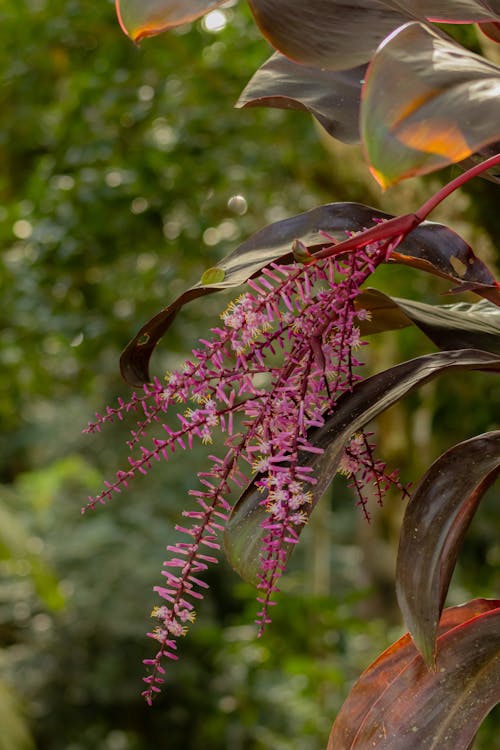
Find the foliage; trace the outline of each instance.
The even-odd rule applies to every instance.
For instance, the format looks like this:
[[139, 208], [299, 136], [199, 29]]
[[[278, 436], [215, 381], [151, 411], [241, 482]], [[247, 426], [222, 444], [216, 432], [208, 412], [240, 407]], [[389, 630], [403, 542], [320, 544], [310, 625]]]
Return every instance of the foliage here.
[[[225, 551], [236, 570], [259, 588], [259, 635], [268, 624], [279, 581], [306, 522], [337, 471], [346, 474], [367, 517], [370, 492], [380, 504], [390, 486], [406, 492], [397, 475], [376, 458], [366, 423], [413, 388], [449, 367], [498, 372], [499, 284], [463, 240], [445, 226], [423, 223], [438, 204], [467, 181], [489, 169], [494, 181], [500, 157], [496, 154], [449, 183], [413, 213], [391, 218], [378, 216], [372, 208], [338, 203], [266, 228], [202, 274], [200, 281], [144, 326], [122, 354], [122, 374], [144, 390], [98, 416], [89, 431], [134, 412], [141, 414], [128, 442], [129, 462], [86, 507], [94, 509], [177, 448], [192, 448], [194, 438], [210, 443], [215, 427], [224, 435], [223, 457], [211, 455], [208, 469], [198, 473], [202, 489], [190, 490], [198, 508], [182, 512], [193, 524], [175, 527], [189, 539], [167, 547], [172, 556], [164, 563], [164, 585], [155, 587], [163, 602], [152, 611], [159, 624], [149, 635], [158, 645], [155, 657], [144, 661], [150, 670], [144, 694], [149, 704], [164, 681], [164, 659], [177, 659], [177, 639], [185, 635], [208, 583], [198, 576], [216, 561], [217, 534], [225, 529]], [[419, 6], [395, 11], [391, 4], [344, 6], [251, 0], [250, 6], [262, 31], [293, 63], [274, 57], [264, 68], [241, 100], [246, 104], [292, 105], [312, 112], [335, 135], [345, 136], [359, 107], [360, 133], [373, 175], [383, 187], [470, 157], [500, 139], [495, 110], [499, 94], [500, 69], [451, 41], [442, 31], [431, 30], [426, 21], [498, 23], [500, 10], [474, 2], [458, 7], [451, 2], [427, 12]], [[359, 683], [380, 697], [370, 710], [340, 714], [350, 727], [345, 746], [333, 727], [330, 747], [469, 747], [484, 717], [499, 700], [498, 643], [498, 602], [467, 606], [438, 633], [438, 626], [460, 545], [480, 499], [500, 471], [497, 430], [454, 446], [435, 463], [421, 481], [408, 505], [401, 538], [397, 578], [398, 595], [409, 630], [422, 656], [412, 653], [390, 671], [382, 688], [370, 669]], [[182, 370], [167, 374], [166, 384], [149, 378], [149, 356], [185, 301], [246, 282], [250, 290], [229, 306], [209, 338], [203, 338]], [[377, 293], [363, 294], [362, 287], [381, 264], [401, 263], [453, 280], [455, 291], [473, 291], [484, 298], [480, 316], [462, 308], [412, 311], [410, 300], [395, 300], [389, 319]], [[359, 334], [401, 325], [413, 322], [445, 351], [403, 363], [363, 379]], [[202, 15], [220, 3], [117, 0], [120, 24], [136, 41]], [[310, 72], [310, 67], [337, 70], [369, 63], [362, 82], [359, 68], [347, 75]], [[189, 400], [194, 404], [171, 425], [162, 415]], [[325, 85], [345, 91], [349, 102], [344, 115], [340, 94], [325, 101]], [[433, 723], [422, 721], [428, 702], [441, 705]], [[384, 669], [402, 645], [398, 643], [378, 660]], [[453, 720], [457, 701], [463, 702], [462, 721]], [[331, 232], [331, 221], [349, 236], [345, 240]], [[234, 503], [230, 483], [244, 490]], [[420, 578], [413, 576], [415, 556], [420, 560]], [[355, 20], [365, 33], [352, 36]], [[427, 668], [449, 675], [444, 682]], [[478, 335], [482, 348], [469, 348]]]
[[[273, 626], [257, 644], [249, 621], [254, 611], [251, 586], [234, 586], [234, 575], [222, 564], [206, 573], [210, 585], [196, 626], [183, 644], [181, 667], [168, 670], [166, 689], [152, 712], [137, 697], [144, 643], [141, 638], [151, 606], [150, 584], [166, 543], [176, 543], [173, 525], [206, 452], [179, 456], [135, 486], [112, 512], [81, 521], [73, 503], [88, 492], [98, 492], [97, 475], [124, 460], [119, 423], [97, 442], [80, 440], [79, 427], [96, 404], [128, 391], [118, 382], [116, 359], [137, 318], [147, 317], [218, 261], [240, 241], [263, 225], [334, 199], [379, 205], [392, 215], [416, 205], [448, 175], [412, 180], [380, 197], [364, 176], [357, 146], [336, 150], [303, 115], [259, 107], [243, 114], [226, 107], [269, 52], [242, 6], [221, 8], [227, 24], [216, 32], [201, 20], [135, 49], [116, 33], [111, 4], [34, 0], [21, 4], [6, 0], [0, 12], [4, 31], [0, 120], [1, 243], [0, 277], [4, 304], [0, 331], [1, 381], [0, 391], [2, 497], [29, 545], [7, 548], [2, 568], [0, 623], [3, 673], [21, 695], [38, 747], [146, 750], [152, 747], [231, 748], [315, 750], [325, 746], [331, 722], [356, 675], [401, 632], [393, 605], [392, 568], [385, 560], [399, 519], [400, 504], [390, 501], [368, 528], [358, 519], [341, 478], [316, 507], [283, 580], [285, 595], [273, 612]], [[499, 396], [495, 378], [479, 371], [447, 375], [417, 390], [377, 419], [377, 442], [411, 479], [451, 442], [494, 428]], [[375, 277], [383, 325], [406, 326], [400, 333], [374, 335], [362, 352], [373, 372], [428, 351], [429, 344], [411, 321], [447, 338], [438, 318], [470, 309], [469, 346], [477, 322], [492, 347], [496, 339], [488, 310], [466, 302], [439, 306], [439, 316], [420, 300], [435, 301], [447, 283], [408, 267], [383, 265]], [[450, 592], [451, 603], [494, 592], [498, 583], [495, 490], [485, 500], [467, 535]], [[499, 227], [496, 186], [476, 179], [444, 206], [438, 219], [462, 232], [482, 259], [490, 262]], [[156, 356], [155, 371], [177, 368], [200, 331], [225, 303], [215, 293], [185, 307]], [[48, 589], [65, 598], [63, 609], [51, 610], [31, 575], [38, 560], [60, 583]], [[498, 747], [493, 714], [480, 733], [480, 748]], [[456, 26], [451, 31], [477, 53], [481, 49], [471, 26]], [[351, 141], [357, 138], [357, 108], [342, 137]], [[14, 703], [4, 704], [10, 718]]]
[[[14, 720], [14, 707], [21, 709], [39, 747], [116, 748], [117, 742], [143, 750], [162, 743], [165, 715], [177, 746], [194, 747], [209, 741], [219, 750], [221, 737], [234, 730], [235, 714], [217, 708], [234, 683], [223, 674], [245, 659], [251, 647], [242, 639], [239, 653], [222, 664], [226, 627], [240, 625], [238, 618], [252, 592], [231, 598], [227, 570], [212, 574], [212, 596], [206, 600], [205, 624], [200, 623], [184, 653], [189, 685], [163, 705], [154, 722], [137, 697], [144, 646], [143, 634], [151, 607], [150, 584], [189, 483], [189, 464], [169, 465], [168, 487], [160, 472], [141, 490], [138, 506], [84, 524], [78, 513], [78, 499], [95, 490], [105, 468], [123, 460], [118, 430], [96, 446], [81, 438], [80, 429], [96, 403], [128, 390], [120, 381], [116, 362], [138, 315], [151, 314], [185, 277], [199, 273], [261, 222], [306, 209], [322, 199], [323, 150], [304, 118], [287, 124], [287, 138], [276, 144], [273, 130], [284, 127], [286, 113], [263, 111], [245, 125], [237, 111], [220, 118], [221, 98], [236, 96], [250, 68], [259, 65], [268, 51], [247, 17], [240, 15], [228, 30], [214, 35], [198, 24], [180, 37], [167, 55], [161, 43], [131, 54], [128, 40], [117, 33], [112, 4], [6, 1], [0, 11], [6, 40], [0, 52], [2, 75], [0, 118], [1, 238], [0, 279], [3, 301], [0, 330], [0, 457], [2, 512], [1, 533], [9, 543], [1, 564], [0, 636], [2, 677], [21, 699], [1, 693], [6, 713]], [[175, 367], [187, 341], [194, 341], [199, 311], [193, 306], [178, 322], [160, 366]], [[280, 688], [278, 666], [268, 677], [256, 678], [245, 711], [271, 725], [264, 692]], [[326, 681], [314, 680], [294, 690], [295, 700], [313, 704]], [[310, 163], [301, 170], [293, 162], [292, 140], [301, 140], [310, 152]], [[327, 716], [340, 701], [341, 685], [329, 687], [323, 710]], [[205, 672], [214, 676], [213, 703], [203, 708]], [[203, 305], [203, 314], [217, 316], [218, 301]], [[350, 657], [342, 651], [340, 669], [351, 674]], [[289, 725], [284, 715], [273, 729], [286, 735]], [[191, 82], [180, 75], [179, 64], [193, 73]], [[59, 610], [49, 607], [52, 594], [61, 602]], [[116, 185], [116, 171], [131, 178]], [[248, 143], [243, 154], [238, 141], [239, 134]], [[273, 162], [273, 175], [264, 176], [264, 169]], [[352, 653], [374, 654], [367, 646]], [[318, 656], [311, 670], [322, 670]], [[251, 732], [248, 718], [240, 731]], [[380, 624], [372, 631], [384, 637]], [[190, 709], [200, 718], [192, 723]]]

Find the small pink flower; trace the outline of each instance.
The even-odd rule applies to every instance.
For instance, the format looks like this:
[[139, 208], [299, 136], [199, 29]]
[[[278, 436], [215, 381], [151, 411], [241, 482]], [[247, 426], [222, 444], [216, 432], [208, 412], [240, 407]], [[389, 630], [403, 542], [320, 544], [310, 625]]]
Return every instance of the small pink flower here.
[[[201, 600], [207, 585], [201, 576], [209, 564], [217, 563], [218, 536], [230, 512], [231, 483], [239, 487], [247, 485], [249, 465], [257, 474], [256, 485], [262, 493], [262, 506], [267, 510], [259, 580], [259, 634], [270, 621], [269, 615], [285, 567], [289, 546], [298, 542], [300, 529], [308, 520], [316, 477], [307, 459], [322, 450], [310, 443], [310, 429], [324, 425], [324, 415], [334, 410], [338, 399], [361, 378], [357, 370], [362, 364], [354, 352], [362, 342], [356, 322], [370, 317], [368, 312], [355, 308], [355, 300], [363, 283], [386, 257], [386, 246], [373, 244], [345, 256], [303, 264], [272, 265], [248, 283], [251, 291], [230, 304], [222, 316], [222, 327], [213, 329], [211, 337], [201, 340], [182, 370], [168, 374], [163, 384], [158, 380], [130, 399], [98, 416], [88, 431], [98, 431], [103, 424], [131, 412], [140, 416], [131, 433], [129, 466], [117, 472], [115, 481], [106, 483], [102, 492], [88, 502], [87, 509], [106, 502], [138, 475], [147, 473], [158, 460], [168, 460], [177, 449], [190, 449], [196, 440], [210, 442], [215, 429], [224, 434], [225, 446], [221, 456], [211, 456], [209, 468], [198, 473], [199, 487], [189, 492], [194, 506], [182, 512], [187, 526], [175, 527], [185, 540], [167, 548], [170, 555], [162, 570], [163, 585], [154, 588], [162, 603], [152, 611], [159, 624], [149, 635], [156, 645], [155, 657], [144, 661], [149, 671], [144, 695], [149, 704], [163, 682], [163, 660], [177, 658], [177, 639], [184, 636], [195, 617], [195, 604]], [[352, 440], [345, 451], [339, 468], [349, 475], [361, 506], [366, 507], [362, 488], [375, 484], [379, 499], [391, 484], [399, 486], [396, 475], [385, 475], [385, 465], [373, 459], [373, 447], [363, 433]], [[166, 418], [178, 403], [192, 405], [173, 420]], [[148, 431], [156, 428], [160, 434], [147, 438]]]

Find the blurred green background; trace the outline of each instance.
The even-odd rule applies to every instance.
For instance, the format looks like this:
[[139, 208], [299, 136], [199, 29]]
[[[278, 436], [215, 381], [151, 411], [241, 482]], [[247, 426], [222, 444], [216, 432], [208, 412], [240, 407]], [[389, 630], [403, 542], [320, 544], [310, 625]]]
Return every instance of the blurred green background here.
[[[317, 511], [291, 566], [273, 622], [263, 640], [255, 640], [255, 594], [222, 563], [208, 575], [211, 587], [177, 664], [170, 667], [164, 693], [151, 710], [140, 699], [142, 663], [152, 650], [145, 634], [165, 547], [174, 540], [173, 527], [205, 455], [202, 449], [159, 467], [106, 508], [82, 518], [79, 509], [126, 458], [125, 430], [117, 424], [93, 439], [80, 433], [96, 411], [129, 392], [118, 376], [118, 354], [140, 325], [243, 239], [263, 225], [331, 200], [357, 200], [395, 212], [411, 210], [453, 172], [411, 182], [382, 195], [369, 177], [358, 148], [333, 143], [303, 114], [271, 110], [238, 111], [231, 108], [249, 77], [270, 52], [243, 6], [225, 8], [215, 29], [201, 21], [135, 48], [119, 31], [112, 3], [75, 0], [3, 0], [0, 11], [3, 44], [0, 49], [0, 421], [0, 750], [268, 750], [316, 750], [324, 747], [332, 721], [355, 678], [402, 631], [393, 588], [394, 560], [402, 501], [393, 497], [367, 526], [342, 482], [336, 482]], [[495, 426], [500, 404], [499, 386], [485, 374], [466, 374], [428, 386], [387, 413], [375, 426], [385, 459], [401, 467], [404, 481], [414, 481], [432, 460], [451, 443]], [[471, 528], [448, 602], [499, 594], [498, 490], [491, 490]], [[447, 202], [438, 215], [466, 237], [484, 260], [496, 266], [495, 241], [500, 235], [499, 186], [478, 182]], [[214, 295], [184, 311], [153, 362], [156, 374], [178, 365], [226, 302]], [[432, 349], [419, 333], [408, 331], [375, 338], [368, 358], [376, 369]], [[379, 273], [379, 285], [391, 293], [441, 302], [445, 283], [398, 268]], [[500, 748], [498, 715], [491, 714], [477, 745], [484, 750]]]

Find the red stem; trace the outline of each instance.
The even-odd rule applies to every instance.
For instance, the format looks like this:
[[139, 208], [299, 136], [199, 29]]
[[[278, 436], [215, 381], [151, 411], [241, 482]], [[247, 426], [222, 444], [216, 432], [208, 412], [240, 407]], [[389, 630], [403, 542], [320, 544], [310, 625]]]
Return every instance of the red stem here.
[[324, 248], [313, 255], [315, 259], [329, 258], [367, 245], [382, 240], [388, 240], [399, 235], [405, 237], [422, 222], [426, 219], [429, 214], [446, 198], [453, 192], [471, 179], [492, 167], [500, 164], [500, 153], [488, 159], [475, 166], [463, 173], [443, 187], [414, 213], [398, 216], [370, 228], [338, 244]]
[[457, 189], [470, 180], [493, 166], [500, 164], [500, 154], [496, 154], [488, 159], [476, 165], [460, 175], [442, 188], [432, 197], [422, 205], [415, 215], [422, 221], [433, 211], [435, 207]]

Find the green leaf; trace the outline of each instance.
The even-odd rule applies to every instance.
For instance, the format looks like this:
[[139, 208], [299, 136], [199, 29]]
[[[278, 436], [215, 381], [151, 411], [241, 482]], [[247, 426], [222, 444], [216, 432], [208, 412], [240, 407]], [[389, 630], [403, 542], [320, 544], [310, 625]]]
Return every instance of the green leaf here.
[[213, 267], [206, 270], [202, 275], [200, 282], [203, 285], [218, 284], [224, 281], [225, 275], [224, 269], [216, 267]]
[[351, 69], [334, 72], [327, 70], [298, 64], [276, 52], [256, 72], [243, 91], [236, 105], [242, 108], [264, 106], [285, 109], [303, 110], [312, 114], [330, 135], [346, 143], [358, 143], [360, 139], [359, 130], [359, 115], [361, 92], [366, 66], [359, 66]]
[[30, 534], [24, 527], [4, 499], [12, 494], [15, 499], [15, 494], [10, 492], [8, 488], [2, 487], [0, 491], [0, 560], [19, 560], [27, 565], [28, 572], [37, 594], [46, 606], [53, 611], [61, 610], [65, 605], [65, 598], [61, 593], [59, 580], [42, 555], [34, 553], [30, 550]]
[[478, 436], [454, 446], [434, 462], [417, 487], [406, 509], [400, 536], [396, 578], [396, 586], [399, 604], [407, 627], [428, 665], [433, 665], [435, 657], [435, 645], [438, 623], [453, 571], [464, 536], [483, 496], [500, 471], [500, 430]]
[[400, 329], [414, 324], [434, 343], [442, 350], [469, 348], [477, 348], [500, 355], [500, 308], [486, 299], [473, 304], [462, 302], [449, 305], [434, 305], [401, 298], [391, 297], [375, 289], [366, 289], [356, 299], [357, 307], [367, 309], [371, 314], [371, 319], [361, 322], [360, 327], [363, 336], [390, 330]]
[[[140, 386], [150, 381], [149, 362], [156, 345], [172, 324], [179, 310], [190, 301], [202, 296], [242, 285], [250, 278], [258, 276], [264, 267], [275, 261], [290, 263], [294, 261], [292, 246], [295, 240], [300, 240], [313, 253], [346, 238], [347, 233], [360, 231], [392, 216], [376, 209], [358, 203], [333, 203], [324, 205], [290, 218], [271, 224], [253, 235], [211, 269], [212, 275], [217, 269], [225, 273], [220, 281], [203, 282], [203, 278], [142, 326], [123, 352], [120, 361], [122, 376], [129, 385]], [[448, 227], [432, 222], [424, 222], [408, 235], [391, 257], [392, 261], [430, 272], [458, 283], [462, 289], [472, 289], [481, 295], [489, 290], [499, 293], [494, 277], [483, 263], [476, 257], [467, 243]]]
[[[439, 671], [428, 672], [409, 635], [405, 635], [388, 648], [368, 667], [355, 684], [339, 713], [332, 728], [327, 750], [364, 750], [370, 748], [401, 750], [439, 749], [460, 750], [468, 747], [469, 740], [463, 736], [463, 725], [473, 722], [469, 729], [473, 738], [481, 721], [498, 700], [498, 619], [500, 612], [500, 600], [478, 599], [444, 611], [439, 626]], [[450, 723], [453, 734], [445, 740]], [[452, 711], [456, 699], [457, 717]], [[487, 644], [491, 633], [494, 643]], [[477, 679], [482, 667], [484, 676]]]
[[500, 92], [500, 67], [444, 38], [418, 23], [409, 23], [396, 31], [381, 45], [369, 66], [363, 91], [361, 109], [361, 132], [373, 175], [384, 188], [405, 178], [430, 172], [455, 162], [460, 162], [483, 147], [500, 139], [500, 119], [498, 115], [498, 103]]
[[[352, 435], [362, 428], [371, 420], [391, 406], [411, 391], [448, 370], [492, 370], [500, 373], [500, 357], [485, 352], [473, 350], [462, 350], [450, 352], [441, 352], [413, 359], [377, 374], [355, 385], [352, 392], [344, 394], [339, 400], [334, 413], [327, 418], [323, 426], [312, 431], [308, 437], [312, 445], [323, 449], [323, 454], [308, 454], [303, 463], [313, 467], [316, 483], [312, 488], [312, 502], [306, 508], [310, 514], [335, 475], [345, 446]], [[255, 584], [260, 567], [260, 558], [265, 532], [261, 524], [268, 515], [262, 504], [266, 496], [255, 486], [256, 475], [236, 503], [228, 521], [224, 535], [224, 548], [228, 561], [243, 579]], [[287, 550], [290, 555], [294, 545], [290, 545]]]
[[224, 2], [223, 0], [116, 0], [116, 10], [120, 24], [124, 32], [136, 43], [147, 37], [154, 36], [179, 25], [193, 21]]
[[0, 679], [0, 725], [2, 728], [0, 735], [0, 750], [35, 750], [35, 744], [31, 732], [24, 702], [14, 689], [6, 682]]

